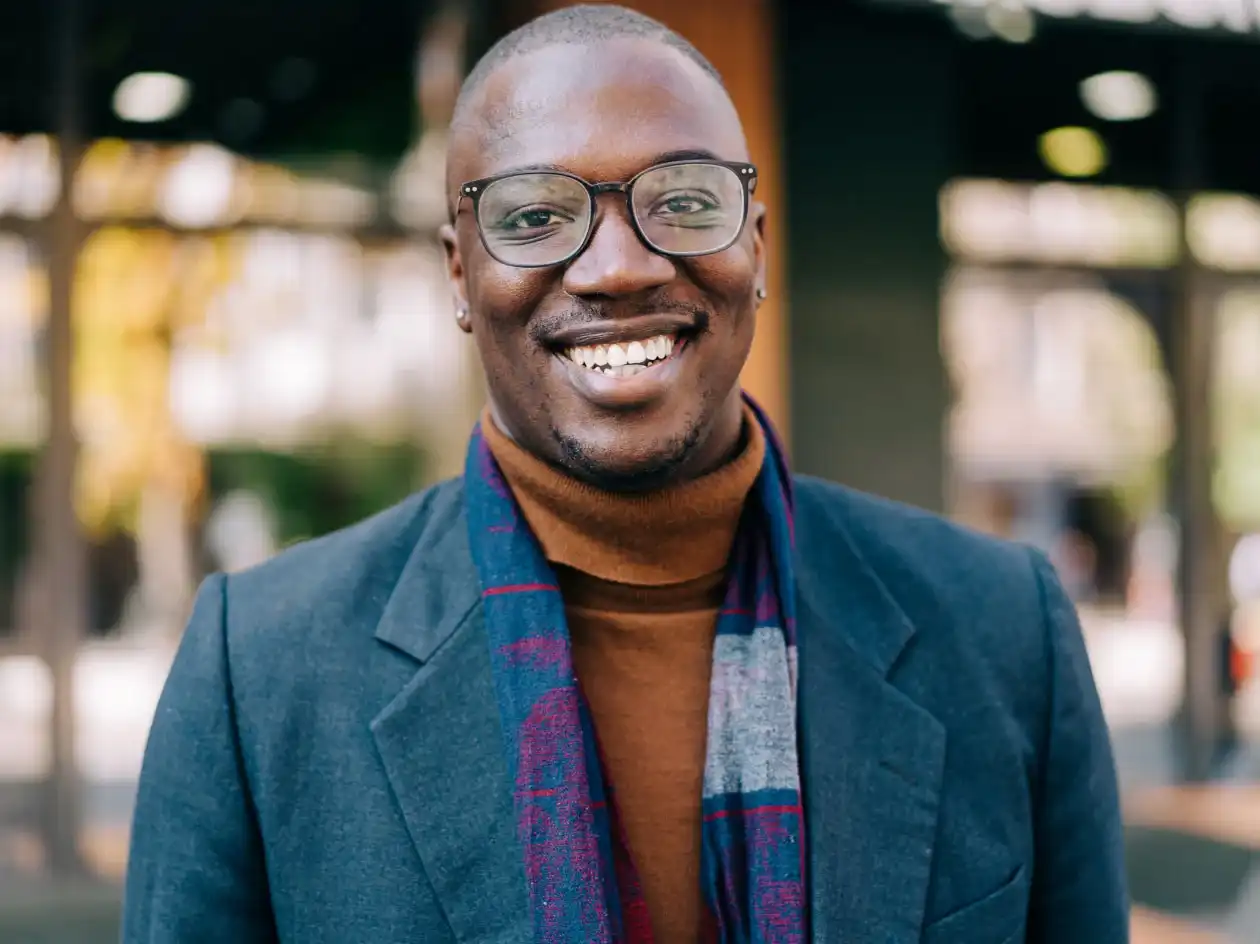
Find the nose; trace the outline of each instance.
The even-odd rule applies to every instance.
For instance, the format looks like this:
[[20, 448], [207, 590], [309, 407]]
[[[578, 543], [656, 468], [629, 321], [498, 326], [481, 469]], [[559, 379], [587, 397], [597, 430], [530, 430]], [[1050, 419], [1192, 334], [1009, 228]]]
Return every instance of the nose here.
[[598, 218], [590, 241], [582, 253], [571, 262], [564, 273], [563, 284], [565, 291], [574, 296], [596, 296], [615, 297], [629, 295], [657, 288], [668, 283], [675, 277], [676, 269], [673, 261], [651, 250], [640, 240], [629, 219], [624, 197], [610, 194], [609, 204], [621, 203], [621, 206], [605, 205]]

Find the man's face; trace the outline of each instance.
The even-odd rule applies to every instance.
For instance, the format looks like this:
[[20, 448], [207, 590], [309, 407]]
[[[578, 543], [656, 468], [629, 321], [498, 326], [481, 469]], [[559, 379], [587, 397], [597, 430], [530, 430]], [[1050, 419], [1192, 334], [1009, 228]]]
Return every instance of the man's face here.
[[[746, 224], [731, 247], [708, 255], [675, 258], [651, 251], [635, 232], [624, 193], [597, 196], [593, 232], [583, 252], [565, 263], [538, 268], [508, 266], [491, 256], [478, 235], [471, 199], [463, 199], [454, 227], [443, 232], [451, 280], [483, 359], [495, 421], [521, 446], [575, 476], [604, 488], [640, 489], [694, 477], [722, 464], [736, 445], [742, 417], [738, 381], [753, 339], [757, 295], [764, 273], [761, 205], [751, 203]], [[461, 183], [525, 168], [563, 170], [593, 183], [624, 182], [660, 162], [706, 154], [723, 161], [747, 161], [746, 144], [734, 109], [716, 81], [678, 51], [644, 40], [619, 40], [588, 46], [558, 44], [508, 62], [488, 79], [467, 123], [453, 135], [447, 184], [454, 195]], [[628, 351], [637, 356], [634, 341], [659, 358], [653, 367], [607, 371], [602, 364], [587, 365], [582, 354], [616, 362]]]

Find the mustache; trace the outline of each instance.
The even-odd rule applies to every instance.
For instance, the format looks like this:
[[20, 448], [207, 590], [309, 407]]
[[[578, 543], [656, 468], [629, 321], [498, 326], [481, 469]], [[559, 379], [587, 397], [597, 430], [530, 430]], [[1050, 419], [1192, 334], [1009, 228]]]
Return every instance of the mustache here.
[[602, 323], [635, 316], [658, 314], [679, 314], [688, 316], [694, 321], [696, 333], [708, 332], [711, 318], [709, 311], [703, 307], [672, 299], [649, 299], [633, 302], [588, 302], [575, 299], [563, 309], [542, 314], [531, 320], [529, 334], [534, 341], [541, 343], [562, 330], [577, 328], [589, 324]]

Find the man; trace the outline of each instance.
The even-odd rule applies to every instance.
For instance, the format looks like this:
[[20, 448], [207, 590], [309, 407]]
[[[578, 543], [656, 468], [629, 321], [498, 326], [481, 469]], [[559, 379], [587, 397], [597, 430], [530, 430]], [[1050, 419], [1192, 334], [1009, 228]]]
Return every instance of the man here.
[[873, 942], [1121, 944], [1128, 936], [1116, 783], [1107, 735], [1074, 612], [1042, 555], [969, 534], [933, 516], [788, 473], [768, 422], [738, 388], [765, 285], [764, 213], [738, 117], [715, 72], [689, 44], [654, 21], [614, 6], [581, 6], [538, 18], [494, 48], [467, 79], [453, 124], [448, 176], [452, 221], [443, 234], [460, 324], [475, 340], [489, 381], [489, 407], [471, 441], [466, 473], [350, 530], [293, 549], [257, 569], [204, 584], [154, 723], [138, 797], [123, 937], [130, 942], [661, 942]]

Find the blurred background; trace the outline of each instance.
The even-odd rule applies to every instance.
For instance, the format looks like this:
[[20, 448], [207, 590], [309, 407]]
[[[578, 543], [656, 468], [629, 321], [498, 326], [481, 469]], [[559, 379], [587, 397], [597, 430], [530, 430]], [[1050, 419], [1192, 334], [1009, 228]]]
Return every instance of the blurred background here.
[[[772, 282], [745, 382], [786, 431], [797, 468], [944, 513], [968, 525], [1047, 549], [1078, 603], [1116, 747], [1128, 822], [1135, 942], [1260, 942], [1260, 644], [1260, 78], [1260, 0], [645, 0], [629, 3], [690, 37], [725, 75], [744, 120], [771, 214]], [[483, 393], [473, 348], [455, 327], [434, 231], [444, 218], [444, 130], [462, 75], [497, 36], [558, 3], [547, 0], [230, 0], [180, 4], [150, 0], [47, 0], [0, 6], [0, 943], [94, 944], [114, 940], [131, 805], [148, 725], [197, 583], [210, 571], [246, 568], [294, 542], [344, 526], [458, 470]]]

